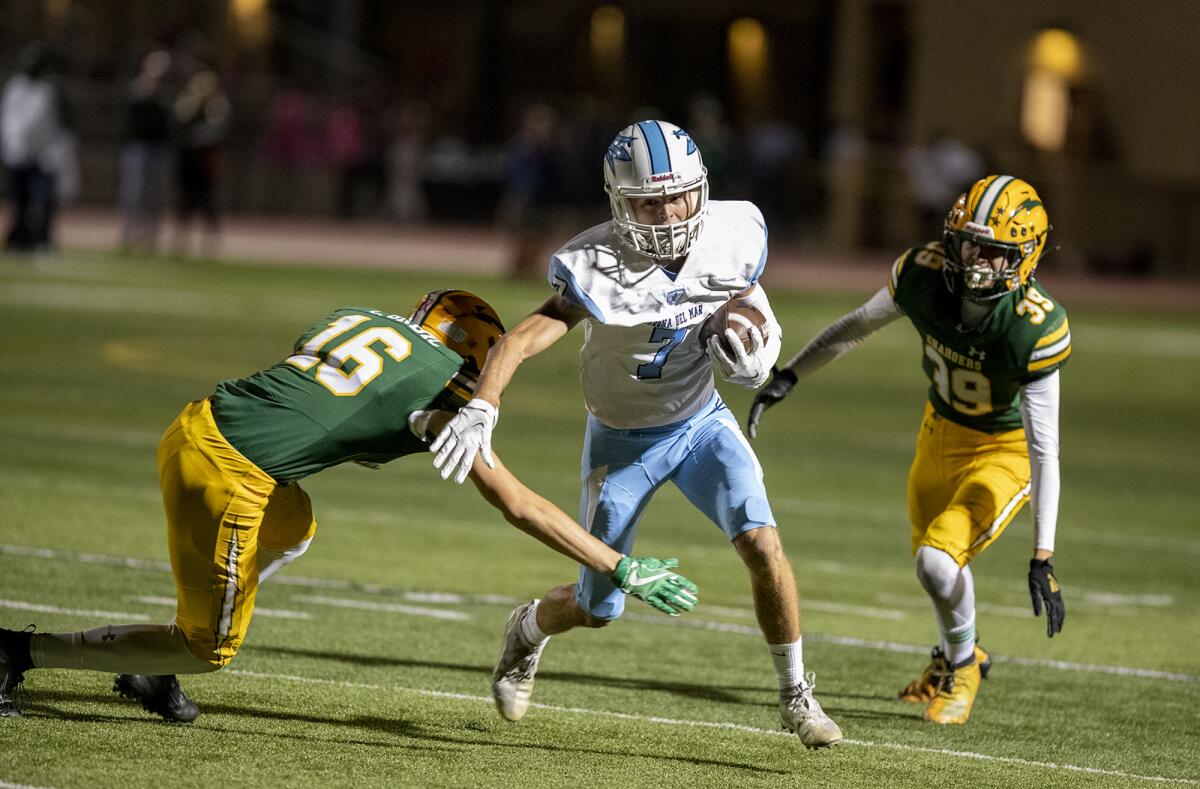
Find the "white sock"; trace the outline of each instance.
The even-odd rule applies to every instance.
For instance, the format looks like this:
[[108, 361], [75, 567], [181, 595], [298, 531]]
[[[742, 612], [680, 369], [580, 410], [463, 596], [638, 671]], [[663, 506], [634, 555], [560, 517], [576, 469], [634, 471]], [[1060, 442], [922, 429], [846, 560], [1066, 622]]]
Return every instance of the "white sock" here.
[[919, 581], [931, 598], [941, 639], [942, 649], [951, 665], [961, 664], [973, 656], [975, 636], [975, 603], [972, 572], [967, 566], [960, 568], [955, 560], [942, 550], [922, 545], [916, 554], [916, 570]]
[[787, 690], [801, 683], [804, 676], [804, 669], [802, 647], [802, 638], [793, 643], [787, 644], [768, 644], [768, 648], [772, 658], [777, 676], [780, 690]]
[[532, 606], [524, 615], [519, 624], [519, 632], [528, 647], [536, 647], [549, 637], [539, 627], [536, 620], [536, 612], [541, 600], [534, 600]]
[[975, 631], [975, 621], [973, 616], [968, 623], [963, 625], [947, 629], [942, 631], [943, 650], [951, 666], [957, 666], [964, 663], [973, 657], [974, 653]]
[[138, 625], [101, 626], [90, 630], [61, 633], [34, 633], [30, 642], [30, 653], [35, 667], [42, 668], [86, 669], [120, 673], [155, 675], [205, 673], [218, 668], [196, 657], [188, 650], [184, 637], [175, 625]]

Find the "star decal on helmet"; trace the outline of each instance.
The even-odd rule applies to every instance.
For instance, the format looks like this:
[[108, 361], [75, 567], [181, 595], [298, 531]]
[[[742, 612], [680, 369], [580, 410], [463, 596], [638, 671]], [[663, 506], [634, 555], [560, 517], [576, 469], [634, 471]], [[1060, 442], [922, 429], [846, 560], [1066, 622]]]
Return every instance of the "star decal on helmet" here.
[[615, 170], [614, 161], [631, 161], [631, 146], [634, 141], [634, 137], [625, 135], [618, 135], [610, 145], [605, 156], [605, 160], [610, 169]]
[[696, 153], [697, 148], [692, 138], [686, 131], [681, 128], [677, 128], [672, 134], [678, 139], [687, 139], [687, 147], [686, 152], [689, 156]]

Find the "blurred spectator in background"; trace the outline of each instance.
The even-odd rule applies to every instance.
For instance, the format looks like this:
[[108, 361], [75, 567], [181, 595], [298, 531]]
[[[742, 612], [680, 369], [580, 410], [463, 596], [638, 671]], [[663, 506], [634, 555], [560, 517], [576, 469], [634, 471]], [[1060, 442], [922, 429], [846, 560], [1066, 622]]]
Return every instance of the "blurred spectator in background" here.
[[126, 109], [126, 138], [120, 153], [119, 209], [121, 222], [120, 247], [125, 252], [153, 253], [157, 247], [160, 224], [166, 201], [172, 122], [173, 99], [168, 82], [172, 59], [168, 52], [159, 50], [149, 54], [143, 61], [139, 72], [131, 84]]
[[275, 93], [270, 106], [266, 143], [268, 154], [272, 160], [282, 165], [308, 167], [321, 160], [323, 153], [319, 131], [313, 121], [315, 114], [313, 98], [296, 89], [286, 88]]
[[760, 207], [769, 228], [793, 221], [798, 208], [793, 204], [798, 163], [805, 150], [804, 141], [796, 128], [782, 119], [770, 118], [753, 125], [746, 135], [744, 146], [745, 164], [744, 175], [747, 179], [745, 190], [749, 200]]
[[388, 216], [403, 224], [422, 223], [428, 217], [429, 209], [422, 182], [432, 114], [429, 105], [423, 101], [412, 99], [403, 102], [391, 113], [388, 126], [388, 148], [386, 158]]
[[545, 267], [541, 252], [551, 238], [557, 208], [562, 196], [562, 164], [556, 145], [558, 121], [556, 111], [544, 104], [535, 104], [526, 109], [522, 116], [519, 130], [508, 146], [504, 189], [499, 202], [497, 214], [499, 224], [513, 234], [515, 246], [509, 271], [516, 277], [538, 277], [544, 273]]
[[689, 104], [687, 124], [685, 128], [704, 154], [704, 163], [708, 171], [710, 189], [715, 192], [730, 192], [730, 159], [733, 148], [734, 135], [726, 120], [722, 105], [716, 97], [706, 92], [694, 95]]
[[197, 213], [202, 214], [205, 223], [201, 240], [201, 254], [210, 257], [218, 253], [220, 226], [218, 206], [218, 184], [222, 167], [221, 150], [228, 133], [230, 117], [230, 103], [221, 89], [217, 75], [205, 69], [189, 79], [175, 103], [175, 119], [177, 126], [177, 163], [178, 195], [174, 248], [177, 253], [187, 254], [191, 217]]
[[906, 152], [904, 163], [910, 190], [920, 211], [920, 239], [935, 240], [942, 238], [947, 207], [974, 182], [985, 175], [985, 163], [982, 156], [945, 130], [937, 130], [922, 144], [914, 145]]
[[363, 113], [352, 103], [339, 101], [330, 108], [326, 118], [326, 149], [331, 163], [337, 171], [337, 181], [335, 215], [343, 219], [351, 218], [356, 213], [355, 198], [356, 187], [367, 159], [365, 120]]
[[[271, 101], [265, 138], [266, 155], [272, 166], [269, 178], [261, 179], [258, 185], [270, 192], [262, 196], [264, 202], [277, 210], [293, 213], [303, 213], [327, 209], [326, 197], [334, 188], [324, 177], [326, 166], [326, 127], [316, 99], [300, 89], [289, 87], [276, 92]], [[312, 195], [321, 195], [321, 203], [314, 205]]]
[[339, 218], [348, 219], [363, 215], [376, 216], [381, 213], [387, 193], [386, 146], [384, 142], [383, 124], [378, 109], [371, 111], [363, 107], [378, 107], [380, 100], [371, 100], [361, 103], [339, 101], [332, 106], [326, 119], [326, 150], [330, 161], [337, 173], [336, 214]]
[[5, 250], [20, 252], [54, 252], [53, 226], [58, 199], [58, 176], [61, 169], [69, 176], [74, 175], [73, 139], [69, 135], [69, 120], [64, 94], [49, 76], [49, 54], [41, 42], [32, 42], [19, 55], [19, 72], [6, 82], [0, 104], [0, 148], [9, 179], [9, 192], [12, 203], [11, 220], [5, 243]]

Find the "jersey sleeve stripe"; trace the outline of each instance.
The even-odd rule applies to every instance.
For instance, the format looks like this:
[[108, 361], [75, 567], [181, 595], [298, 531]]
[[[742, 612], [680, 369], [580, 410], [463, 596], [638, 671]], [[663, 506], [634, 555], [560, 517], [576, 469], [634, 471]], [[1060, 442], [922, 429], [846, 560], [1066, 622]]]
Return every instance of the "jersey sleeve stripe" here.
[[767, 232], [764, 226], [764, 235], [763, 246], [760, 258], [753, 273], [749, 279], [750, 284], [757, 283], [761, 276], [766, 264], [768, 252]]
[[908, 256], [907, 252], [897, 258], [892, 268], [892, 272], [888, 283], [889, 293], [894, 299], [898, 285], [898, 281], [905, 262]]
[[1064, 320], [1063, 325], [1057, 329], [1038, 340], [1035, 346], [1039, 348], [1055, 343], [1065, 335], [1069, 334], [1069, 327], [1068, 322]]
[[1069, 343], [1066, 348], [1060, 353], [1051, 357], [1031, 362], [1028, 367], [1029, 372], [1034, 372], [1059, 364], [1067, 359], [1072, 351]]
[[606, 322], [603, 313], [596, 304], [577, 283], [574, 275], [571, 270], [556, 256], [552, 258], [548, 277], [551, 284], [558, 293], [569, 302], [588, 311], [591, 316], [602, 323]]
[[1040, 347], [1035, 349], [1030, 356], [1030, 361], [1038, 361], [1056, 355], [1069, 348], [1071, 344], [1069, 331], [1065, 336], [1061, 337], [1058, 341], [1045, 347]]

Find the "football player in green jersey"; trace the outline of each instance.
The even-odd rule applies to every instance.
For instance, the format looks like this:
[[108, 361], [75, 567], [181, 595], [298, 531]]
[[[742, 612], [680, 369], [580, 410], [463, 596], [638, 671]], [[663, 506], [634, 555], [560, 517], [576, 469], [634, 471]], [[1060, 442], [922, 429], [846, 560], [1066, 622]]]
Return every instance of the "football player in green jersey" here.
[[765, 409], [785, 399], [800, 378], [842, 355], [872, 333], [902, 315], [908, 317], [922, 339], [922, 366], [931, 383], [909, 478], [909, 515], [918, 580], [933, 602], [941, 641], [924, 673], [899, 693], [902, 699], [925, 704], [924, 719], [938, 723], [965, 723], [991, 659], [976, 643], [973, 581], [969, 563], [1001, 534], [1027, 500], [1032, 498], [1035, 540], [1027, 578], [1035, 616], [1046, 608], [1048, 637], [1061, 630], [1065, 609], [1052, 565], [1059, 495], [1059, 370], [1072, 352], [1066, 310], [1032, 277], [1051, 229], [1044, 205], [1031, 184], [1011, 176], [994, 174], [978, 181], [955, 202], [946, 219], [943, 240], [910, 249], [896, 260], [889, 283], [865, 303], [817, 334], [756, 396], [748, 422], [752, 438]]
[[[362, 308], [340, 308], [302, 335], [284, 361], [244, 379], [222, 381], [210, 397], [188, 404], [165, 433], [158, 449], [158, 467], [168, 525], [168, 548], [177, 587], [177, 612], [170, 624], [108, 626], [68, 633], [29, 633], [0, 629], [0, 717], [20, 716], [13, 704], [13, 692], [30, 668], [71, 668], [118, 672], [114, 689], [169, 721], [192, 721], [200, 712], [181, 690], [175, 674], [211, 672], [225, 666], [236, 654], [250, 622], [258, 584], [305, 552], [317, 529], [308, 496], [296, 482], [316, 472], [347, 461], [377, 464], [426, 450], [426, 443], [470, 398], [487, 353], [504, 331], [499, 317], [485, 301], [465, 291], [446, 290], [426, 294], [411, 317]], [[673, 616], [692, 609], [697, 587], [674, 571], [676, 561], [626, 557], [594, 538], [561, 510], [523, 485], [493, 456], [490, 464], [478, 459], [469, 472], [478, 491], [513, 525], [574, 560], [608, 576], [622, 590]]]

